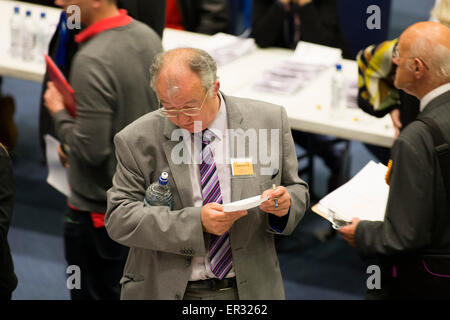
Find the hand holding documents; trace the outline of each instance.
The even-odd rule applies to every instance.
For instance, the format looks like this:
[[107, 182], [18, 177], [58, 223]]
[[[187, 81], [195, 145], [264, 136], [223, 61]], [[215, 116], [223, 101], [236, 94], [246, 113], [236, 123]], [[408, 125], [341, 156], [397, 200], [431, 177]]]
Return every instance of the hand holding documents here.
[[253, 197], [230, 203], [224, 205], [224, 212], [231, 212], [243, 210], [247, 210], [258, 206], [265, 201], [269, 199], [270, 198], [266, 197], [260, 198], [260, 196], [256, 196], [254, 197]]
[[63, 97], [65, 106], [68, 112], [74, 117], [76, 116], [76, 104], [74, 91], [67, 81], [65, 77], [57, 66], [54, 62], [48, 55], [44, 55], [45, 60], [47, 65], [47, 72], [50, 79], [52, 81], [59, 92]]
[[387, 170], [386, 166], [371, 161], [349, 181], [323, 198], [320, 202], [313, 207], [312, 210], [331, 222], [335, 229], [351, 222], [352, 218], [356, 217], [362, 220], [377, 221], [383, 221], [389, 192], [389, 188], [384, 179]]

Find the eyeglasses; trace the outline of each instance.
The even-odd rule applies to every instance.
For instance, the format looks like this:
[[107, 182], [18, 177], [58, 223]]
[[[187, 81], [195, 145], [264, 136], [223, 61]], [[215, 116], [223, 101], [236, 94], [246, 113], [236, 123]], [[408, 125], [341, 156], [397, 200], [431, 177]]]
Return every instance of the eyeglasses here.
[[173, 109], [167, 109], [161, 105], [161, 101], [159, 99], [158, 103], [159, 101], [158, 109], [161, 114], [167, 117], [177, 117], [180, 112], [188, 116], [196, 116], [200, 115], [205, 101], [208, 94], [208, 91], [206, 91], [205, 95], [199, 108], [195, 107], [191, 108]]
[[427, 70], [429, 70], [429, 68], [425, 62], [424, 62], [422, 58], [418, 57], [411, 56], [409, 57], [400, 57], [399, 54], [398, 46], [398, 42], [394, 45], [393, 49], [393, 53], [392, 58], [395, 59], [402, 59], [400, 58], [409, 59], [417, 59], [424, 65]]

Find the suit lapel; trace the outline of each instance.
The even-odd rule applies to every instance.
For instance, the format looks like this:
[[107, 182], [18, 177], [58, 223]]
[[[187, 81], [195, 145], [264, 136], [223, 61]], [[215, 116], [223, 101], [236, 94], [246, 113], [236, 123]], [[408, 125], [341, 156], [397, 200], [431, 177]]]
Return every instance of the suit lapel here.
[[192, 189], [190, 181], [189, 167], [187, 163], [175, 164], [172, 160], [172, 150], [177, 144], [182, 143], [182, 140], [178, 141], [171, 141], [172, 131], [179, 128], [176, 126], [166, 118], [164, 125], [164, 136], [168, 139], [163, 142], [163, 147], [168, 164], [175, 184], [177, 188], [178, 194], [183, 207], [192, 207], [194, 206]]
[[[245, 123], [244, 120], [237, 104], [233, 100], [233, 99], [228, 97], [221, 92], [226, 104], [227, 111], [227, 115], [228, 129], [232, 129], [235, 134], [237, 129], [241, 129], [245, 131], [248, 130], [244, 127]], [[245, 183], [246, 179], [232, 178], [231, 179], [231, 200], [232, 202], [236, 201], [241, 200], [242, 191]], [[229, 136], [229, 144], [234, 143], [235, 140], [233, 136]], [[235, 156], [230, 154], [230, 158]], [[232, 148], [229, 149], [232, 150]]]

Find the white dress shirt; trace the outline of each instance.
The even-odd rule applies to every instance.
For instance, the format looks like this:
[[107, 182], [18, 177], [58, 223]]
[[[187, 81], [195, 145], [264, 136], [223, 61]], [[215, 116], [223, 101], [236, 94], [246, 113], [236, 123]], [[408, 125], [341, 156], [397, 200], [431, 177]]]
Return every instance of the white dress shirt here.
[[420, 112], [422, 112], [429, 103], [434, 99], [444, 93], [450, 90], [450, 83], [447, 83], [436, 88], [428, 93], [421, 99], [420, 106]]

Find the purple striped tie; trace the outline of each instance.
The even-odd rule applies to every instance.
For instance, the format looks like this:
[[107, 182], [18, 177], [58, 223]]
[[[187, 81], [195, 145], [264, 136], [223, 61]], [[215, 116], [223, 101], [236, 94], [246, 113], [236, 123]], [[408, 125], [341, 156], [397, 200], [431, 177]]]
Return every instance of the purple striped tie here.
[[[222, 204], [222, 197], [216, 167], [210, 145], [213, 133], [207, 129], [203, 132], [202, 145], [202, 162], [200, 166], [202, 193], [203, 205], [213, 202]], [[229, 234], [230, 233], [226, 232], [222, 235], [218, 236], [211, 234], [210, 245], [208, 256], [210, 258], [212, 271], [219, 279], [223, 279], [232, 267], [232, 258]]]

